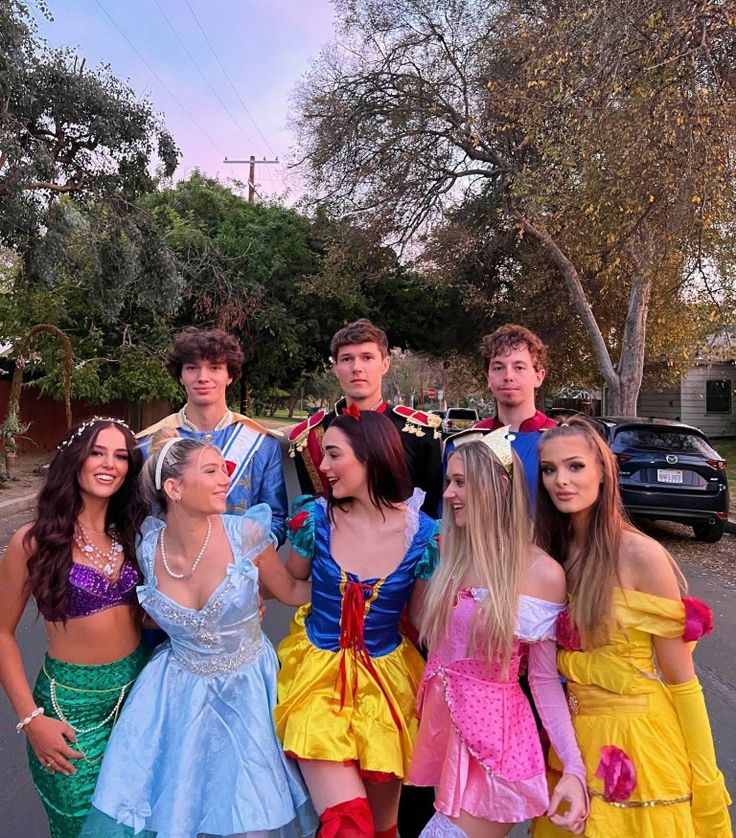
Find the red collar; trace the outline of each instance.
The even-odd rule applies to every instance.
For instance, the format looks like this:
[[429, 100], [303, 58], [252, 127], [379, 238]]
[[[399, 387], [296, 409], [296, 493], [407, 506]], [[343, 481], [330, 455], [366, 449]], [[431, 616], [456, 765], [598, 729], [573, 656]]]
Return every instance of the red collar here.
[[[551, 428], [556, 426], [556, 422], [552, 419], [548, 417], [540, 411], [536, 411], [533, 417], [526, 419], [520, 424], [519, 431], [521, 433], [533, 432]], [[478, 423], [475, 427], [486, 429], [495, 430], [505, 426], [497, 417], [492, 417]]]
[[[339, 416], [345, 412], [347, 408], [347, 401], [343, 396], [335, 405], [334, 410], [335, 414]], [[388, 405], [383, 399], [377, 406], [373, 408], [373, 411], [379, 413], [384, 413], [387, 409]]]

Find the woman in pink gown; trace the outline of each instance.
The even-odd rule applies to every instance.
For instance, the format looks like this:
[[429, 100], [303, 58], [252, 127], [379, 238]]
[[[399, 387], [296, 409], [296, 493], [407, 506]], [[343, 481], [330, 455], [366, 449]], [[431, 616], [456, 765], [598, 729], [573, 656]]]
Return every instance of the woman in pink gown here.
[[[416, 610], [421, 636], [429, 646], [429, 657], [417, 700], [420, 726], [408, 779], [412, 784], [436, 787], [435, 815], [421, 834], [426, 838], [438, 836], [468, 836], [472, 838], [502, 838], [515, 824], [543, 814], [573, 833], [582, 830], [588, 807], [583, 766], [555, 662], [555, 623], [564, 608], [565, 580], [561, 566], [531, 543], [524, 476], [519, 460], [511, 452], [506, 428], [479, 441], [457, 447], [448, 462], [439, 564], [428, 584]], [[545, 775], [544, 756], [531, 707], [517, 681], [524, 664], [542, 723], [564, 766], [564, 775], [549, 798]], [[563, 800], [568, 804], [564, 812], [557, 812]]]

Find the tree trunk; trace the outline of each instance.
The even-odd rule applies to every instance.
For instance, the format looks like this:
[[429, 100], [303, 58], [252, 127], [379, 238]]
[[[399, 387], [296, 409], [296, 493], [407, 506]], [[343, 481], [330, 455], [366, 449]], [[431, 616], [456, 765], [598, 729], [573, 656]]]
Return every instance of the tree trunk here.
[[627, 250], [634, 270], [627, 314], [624, 328], [620, 355], [617, 370], [620, 382], [618, 415], [629, 416], [637, 416], [637, 403], [643, 377], [647, 321], [651, 290], [651, 272], [647, 269], [651, 266], [653, 252], [651, 234], [647, 226], [642, 226], [637, 237], [637, 242], [633, 242]]
[[521, 221], [525, 231], [533, 238], [551, 261], [561, 272], [575, 308], [589, 338], [600, 370], [608, 389], [607, 414], [622, 416], [636, 416], [637, 403], [643, 375], [646, 331], [651, 285], [651, 279], [646, 268], [651, 259], [652, 248], [647, 229], [640, 231], [640, 247], [636, 250], [632, 244], [628, 254], [634, 267], [632, 286], [624, 329], [619, 364], [615, 367], [586, 295], [576, 268], [541, 223], [531, 221], [518, 212], [514, 212], [515, 217]]

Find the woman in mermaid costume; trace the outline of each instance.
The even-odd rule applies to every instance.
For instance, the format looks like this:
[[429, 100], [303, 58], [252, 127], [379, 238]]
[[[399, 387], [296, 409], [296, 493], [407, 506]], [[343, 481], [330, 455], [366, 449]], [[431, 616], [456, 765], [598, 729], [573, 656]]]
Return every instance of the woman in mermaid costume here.
[[355, 410], [334, 420], [324, 435], [322, 469], [331, 487], [329, 501], [304, 495], [294, 502], [288, 528], [292, 551], [286, 564], [296, 576], [312, 579], [312, 602], [297, 613], [289, 635], [280, 646], [279, 700], [274, 716], [285, 751], [298, 759], [321, 821], [320, 838], [394, 838], [400, 788], [408, 770], [417, 723], [413, 705], [424, 662], [412, 644], [399, 631], [399, 620], [418, 577], [427, 576], [436, 562], [436, 522], [420, 511], [423, 492], [412, 495], [407, 465], [399, 434], [391, 422], [376, 412]]
[[[622, 512], [615, 459], [593, 423], [585, 417], [574, 415], [543, 435], [540, 451], [541, 476], [536, 517], [540, 545], [564, 562], [570, 605], [557, 633], [562, 649], [558, 655], [559, 671], [565, 676], [576, 734], [586, 766], [591, 809], [583, 834], [590, 837], [629, 836], [636, 838], [732, 838], [728, 793], [717, 765], [703, 693], [693, 667], [692, 643], [712, 629], [712, 615], [707, 605], [689, 597], [681, 598], [682, 575], [662, 547], [629, 524]], [[534, 838], [559, 838], [564, 834], [548, 821], [538, 821], [534, 827]], [[553, 749], [548, 756], [551, 782], [558, 775], [559, 761]]]
[[[414, 602], [422, 639], [428, 644], [429, 656], [416, 703], [421, 720], [409, 776], [410, 783], [435, 787], [435, 814], [422, 832], [423, 838], [503, 838], [515, 824], [545, 814], [572, 832], [580, 831], [587, 812], [584, 770], [555, 663], [555, 623], [564, 608], [565, 584], [561, 566], [531, 543], [524, 471], [510, 445], [506, 427], [476, 441], [457, 446], [447, 462], [440, 564], [428, 584], [419, 582]], [[542, 748], [531, 707], [519, 684], [519, 670], [525, 660], [535, 704], [547, 734], [561, 754], [564, 774], [549, 797]], [[567, 812], [557, 811], [564, 800], [568, 805]]]
[[211, 444], [164, 431], [154, 436], [142, 477], [145, 497], [163, 512], [163, 516], [146, 518], [137, 555], [145, 580], [137, 591], [142, 607], [170, 637], [158, 647], [142, 672], [108, 744], [89, 816], [81, 835], [87, 838], [140, 835], [162, 838], [296, 838], [315, 834], [316, 818], [296, 765], [285, 757], [275, 733], [272, 713], [276, 697], [276, 656], [260, 625], [259, 588], [294, 606], [309, 600], [310, 585], [287, 574], [274, 549], [269, 506], [260, 503], [238, 517], [224, 514], [230, 477], [221, 453]]
[[[149, 656], [142, 643], [135, 590], [140, 578], [135, 558], [135, 538], [146, 509], [138, 498], [137, 477], [143, 463], [132, 433], [121, 420], [96, 417], [74, 427], [58, 447], [39, 497], [35, 521], [15, 532], [0, 567], [0, 680], [18, 717], [17, 732], [27, 736], [29, 765], [35, 786], [46, 810], [52, 838], [76, 838], [87, 814], [106, 743], [134, 681]], [[30, 595], [44, 619], [49, 650], [32, 691], [26, 679], [14, 633]]]

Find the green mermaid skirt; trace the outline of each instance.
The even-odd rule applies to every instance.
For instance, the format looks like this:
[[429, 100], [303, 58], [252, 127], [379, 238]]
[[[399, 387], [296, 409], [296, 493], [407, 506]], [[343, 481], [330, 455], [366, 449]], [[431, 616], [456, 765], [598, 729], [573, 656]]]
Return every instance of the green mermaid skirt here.
[[48, 772], [37, 759], [29, 744], [27, 750], [32, 779], [47, 813], [52, 838], [77, 838], [89, 808], [106, 745], [123, 703], [137, 676], [150, 657], [150, 649], [142, 643], [135, 651], [126, 657], [108, 664], [98, 665], [76, 665], [57, 660], [46, 655], [43, 667], [37, 678], [33, 693], [36, 705], [45, 708], [45, 714], [65, 721], [76, 730], [77, 744], [71, 746], [85, 756], [72, 761], [77, 772], [70, 776]]

